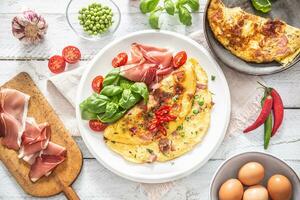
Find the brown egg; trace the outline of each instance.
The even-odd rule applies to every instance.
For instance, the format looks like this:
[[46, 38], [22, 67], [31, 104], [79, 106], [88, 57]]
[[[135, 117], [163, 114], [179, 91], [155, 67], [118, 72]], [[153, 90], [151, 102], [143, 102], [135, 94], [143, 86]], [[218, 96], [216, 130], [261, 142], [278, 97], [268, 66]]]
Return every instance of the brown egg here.
[[230, 179], [223, 183], [219, 191], [219, 200], [241, 200], [243, 196], [243, 186], [239, 180], [235, 179]]
[[264, 173], [264, 168], [260, 163], [256, 162], [249, 162], [241, 167], [238, 173], [238, 179], [245, 185], [250, 186], [258, 184], [263, 180], [265, 172]]
[[250, 186], [247, 190], [246, 189], [243, 196], [243, 200], [268, 200], [268, 192], [266, 188], [260, 185]]
[[276, 174], [277, 175], [273, 175], [268, 181], [268, 183], [267, 187], [272, 200], [290, 200], [292, 196], [292, 185], [288, 178], [282, 175]]

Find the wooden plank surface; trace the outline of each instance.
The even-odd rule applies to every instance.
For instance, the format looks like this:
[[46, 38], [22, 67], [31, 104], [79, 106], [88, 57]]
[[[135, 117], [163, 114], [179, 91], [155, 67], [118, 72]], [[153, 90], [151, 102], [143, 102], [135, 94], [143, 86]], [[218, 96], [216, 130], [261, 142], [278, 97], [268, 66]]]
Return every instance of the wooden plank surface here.
[[[6, 0], [0, 2], [0, 85], [19, 72], [24, 71], [29, 73], [55, 110], [70, 132], [77, 132], [74, 110], [47, 80], [51, 75], [47, 68], [47, 59], [55, 53], [59, 53], [64, 46], [71, 44], [78, 46], [82, 52], [84, 60], [89, 60], [105, 45], [117, 38], [132, 32], [150, 28], [145, 15], [140, 14], [138, 7], [139, 0], [113, 0], [121, 7], [122, 19], [121, 25], [114, 38], [103, 41], [89, 42], [78, 38], [68, 26], [65, 17], [65, 10], [68, 0], [53, 0], [49, 1], [31, 0]], [[269, 151], [286, 160], [293, 167], [300, 171], [300, 92], [300, 67], [298, 66], [281, 73], [263, 77], [264, 81], [269, 85], [277, 88], [283, 97], [286, 110], [285, 122], [278, 135], [272, 139]], [[125, 200], [133, 200], [148, 199], [145, 190], [148, 186], [128, 181], [113, 174], [97, 162], [89, 152], [80, 137], [74, 137], [83, 153], [84, 163], [83, 169], [78, 179], [74, 184], [74, 188], [82, 199]], [[222, 147], [205, 166], [188, 177], [174, 182], [173, 189], [163, 196], [163, 199], [172, 200], [207, 200], [209, 182], [218, 166], [229, 156], [240, 151], [257, 150], [262, 150], [261, 137], [262, 130], [258, 130], [247, 136], [234, 135], [224, 140]], [[21, 45], [11, 34], [11, 20], [13, 16], [21, 12], [24, 7], [33, 8], [42, 13], [50, 25], [46, 40], [41, 44], [29, 47]], [[4, 166], [0, 163], [0, 199], [30, 199], [16, 183]], [[179, 24], [176, 18], [169, 18], [163, 17], [164, 24], [163, 29], [178, 32], [182, 34], [189, 34], [196, 30], [202, 29], [202, 23], [203, 11], [206, 0], [201, 0], [200, 12], [193, 13], [193, 26], [186, 28]], [[50, 199], [66, 199], [61, 194]], [[79, 66], [85, 66], [88, 61], [81, 61]]]

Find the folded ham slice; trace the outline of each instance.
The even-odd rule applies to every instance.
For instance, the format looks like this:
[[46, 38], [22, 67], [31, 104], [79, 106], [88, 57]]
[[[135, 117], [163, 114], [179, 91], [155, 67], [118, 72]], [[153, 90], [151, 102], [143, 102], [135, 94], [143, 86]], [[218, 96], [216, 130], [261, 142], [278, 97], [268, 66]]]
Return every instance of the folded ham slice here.
[[37, 157], [35, 162], [31, 167], [29, 174], [29, 177], [32, 182], [35, 182], [43, 176], [49, 176], [56, 166], [63, 162], [65, 159], [65, 157], [63, 156], [49, 155], [42, 155], [39, 157]]
[[28, 118], [27, 117], [25, 130], [22, 136], [22, 142], [21, 147], [19, 153], [19, 158], [23, 158], [24, 160], [30, 164], [32, 164], [37, 156], [40, 152], [41, 151], [47, 148], [49, 141], [51, 133], [51, 131], [50, 127], [48, 123], [43, 123], [38, 125], [33, 118]]
[[0, 124], [0, 137], [3, 137], [2, 144], [8, 148], [18, 150], [20, 146], [21, 142], [21, 137], [23, 132], [25, 128], [25, 122], [27, 115], [27, 110], [28, 106], [29, 96], [23, 93], [13, 89], [0, 89], [0, 111], [1, 115]]
[[152, 46], [144, 45], [136, 43], [131, 44], [131, 58], [125, 66], [121, 66], [120, 69], [121, 75], [130, 80], [137, 82], [145, 82], [148, 86], [160, 80], [160, 77], [157, 76], [165, 76], [173, 71], [172, 61], [173, 57], [171, 52], [165, 48], [160, 48]]
[[2, 89], [0, 92], [0, 137], [2, 137], [2, 144], [10, 149], [19, 150], [19, 157], [31, 165], [29, 176], [30, 179], [34, 182], [43, 176], [47, 176], [51, 174], [52, 170], [58, 165], [66, 159], [66, 150], [65, 148], [50, 141], [51, 129], [48, 123], [37, 124], [34, 118], [27, 118], [27, 111], [29, 96], [16, 90], [10, 89]]

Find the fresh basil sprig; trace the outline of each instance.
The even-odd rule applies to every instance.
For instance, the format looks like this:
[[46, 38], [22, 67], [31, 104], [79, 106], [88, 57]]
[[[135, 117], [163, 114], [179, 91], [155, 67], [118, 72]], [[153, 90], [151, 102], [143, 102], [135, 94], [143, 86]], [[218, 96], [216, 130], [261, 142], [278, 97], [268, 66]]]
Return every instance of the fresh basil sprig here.
[[179, 5], [178, 8], [178, 13], [180, 22], [185, 25], [188, 26], [192, 25], [192, 17], [189, 11], [185, 6], [181, 5]]
[[199, 0], [164, 0], [163, 5], [164, 6], [159, 5], [160, 0], [141, 0], [140, 3], [140, 9], [142, 13], [147, 14], [145, 13], [150, 13], [149, 15], [149, 19], [148, 20], [151, 27], [155, 29], [159, 29], [160, 27], [159, 21], [161, 13], [165, 10], [167, 14], [171, 15], [175, 15], [175, 13], [178, 13], [178, 17], [180, 22], [185, 25], [188, 26], [192, 25], [192, 17], [191, 12], [194, 12], [199, 10]]
[[143, 14], [149, 13], [153, 11], [157, 6], [160, 0], [141, 0], [140, 5], [140, 9]]
[[105, 78], [103, 84], [103, 88], [100, 93], [101, 94], [95, 93], [93, 94], [82, 102], [80, 105], [81, 115], [84, 120], [98, 119], [104, 123], [112, 123], [119, 119], [132, 107], [142, 99], [144, 99], [145, 104], [148, 101], [149, 95], [148, 89], [146, 84], [142, 82], [133, 82], [125, 78], [120, 75], [119, 70], [113, 69]]

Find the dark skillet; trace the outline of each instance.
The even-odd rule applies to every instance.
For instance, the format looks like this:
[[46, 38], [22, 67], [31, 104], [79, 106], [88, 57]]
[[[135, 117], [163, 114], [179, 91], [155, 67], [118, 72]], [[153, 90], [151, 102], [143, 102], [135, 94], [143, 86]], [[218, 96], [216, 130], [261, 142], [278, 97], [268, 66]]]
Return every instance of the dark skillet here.
[[[210, 1], [208, 0], [204, 13], [204, 33], [207, 41], [211, 50], [216, 58], [224, 63], [228, 66], [234, 69], [244, 73], [255, 75], [263, 75], [277, 73], [296, 65], [300, 66], [300, 64], [296, 64], [300, 61], [300, 54], [291, 63], [284, 67], [280, 64], [276, 62], [260, 64], [252, 63], [244, 61], [234, 55], [229, 51], [222, 46], [214, 37], [209, 25], [207, 18], [207, 11]], [[251, 13], [264, 17], [273, 19], [277, 18], [284, 21], [290, 25], [300, 28], [300, 0], [271, 0], [272, 5], [272, 9], [269, 13], [265, 14], [261, 12], [255, 10], [252, 6], [251, 0], [223, 0], [224, 4], [229, 7], [234, 7], [239, 6], [244, 10]]]

